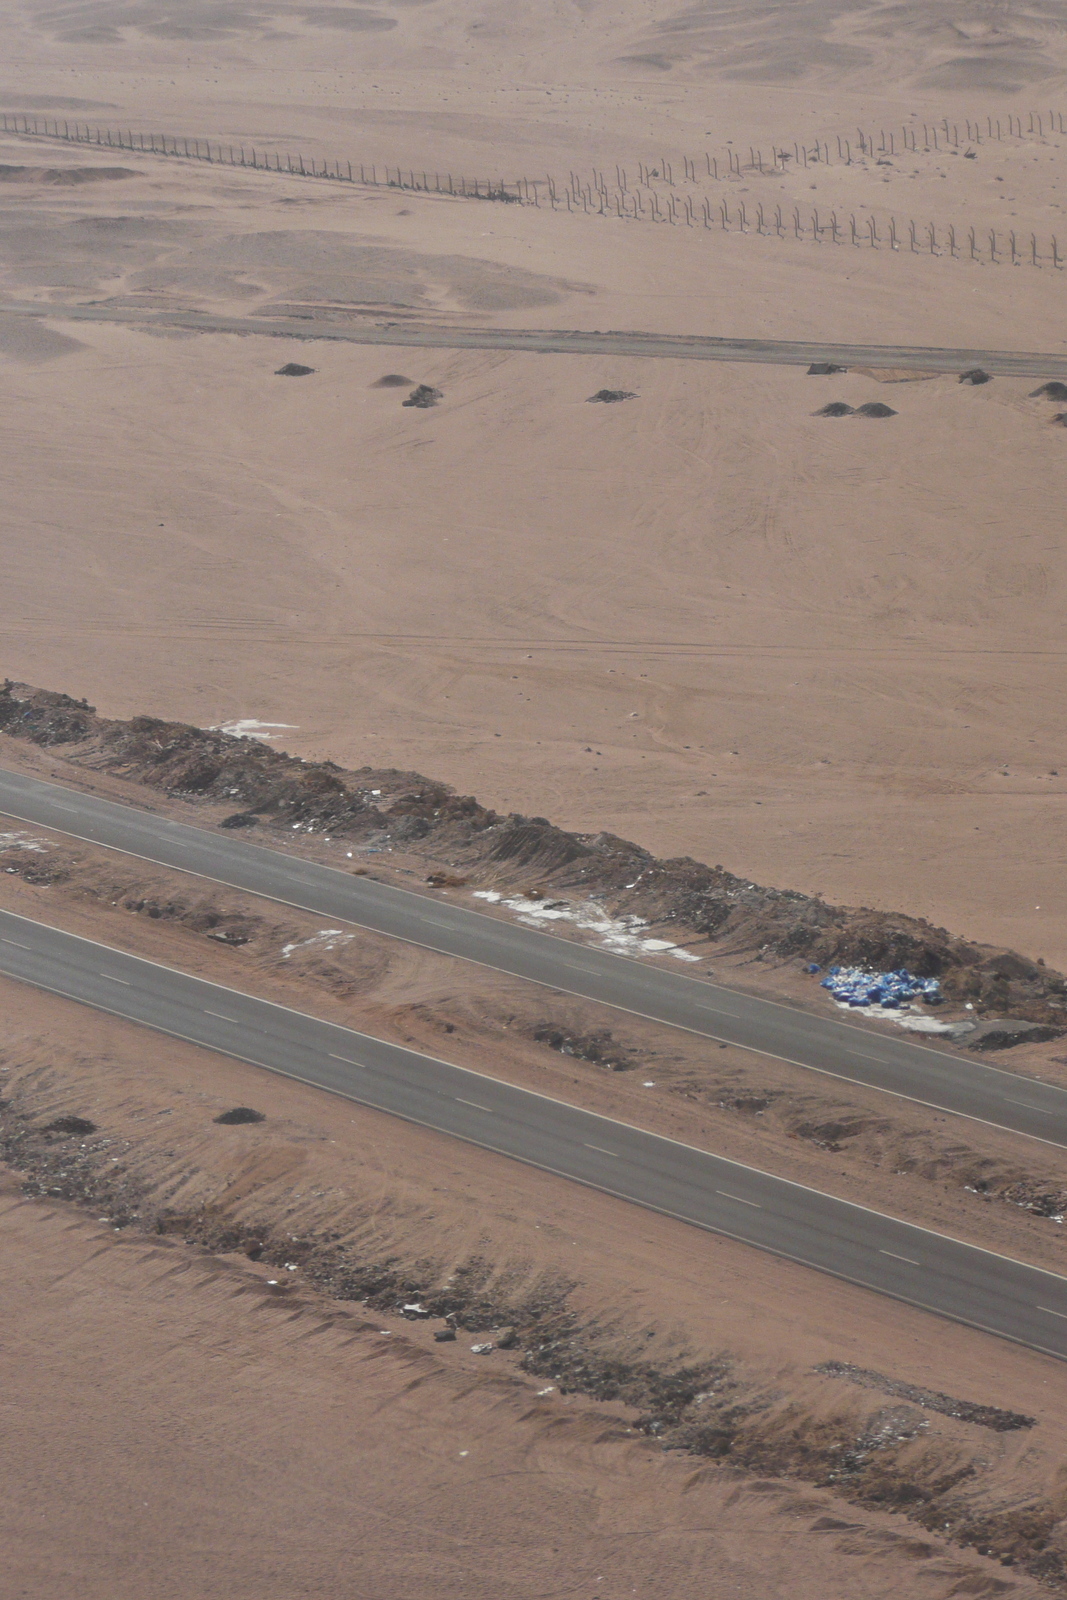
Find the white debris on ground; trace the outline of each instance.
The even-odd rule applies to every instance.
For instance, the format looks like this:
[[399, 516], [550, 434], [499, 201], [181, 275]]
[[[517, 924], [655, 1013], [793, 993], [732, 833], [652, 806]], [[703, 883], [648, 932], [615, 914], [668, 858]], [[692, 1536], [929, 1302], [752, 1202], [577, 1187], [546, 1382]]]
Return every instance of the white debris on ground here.
[[24, 832], [0, 832], [0, 851], [11, 849], [21, 849], [38, 853], [46, 853], [50, 846], [46, 842], [28, 835]]
[[700, 957], [669, 940], [645, 936], [641, 931], [649, 926], [647, 921], [635, 915], [613, 918], [601, 907], [590, 901], [573, 904], [567, 901], [534, 899], [522, 895], [506, 898], [497, 890], [474, 891], [474, 896], [493, 904], [499, 903], [517, 915], [519, 921], [529, 926], [542, 927], [553, 922], [566, 921], [597, 936], [602, 945], [617, 952], [630, 955], [666, 953], [686, 962], [698, 962]]
[[277, 738], [279, 734], [266, 731], [271, 729], [290, 730], [295, 729], [297, 725], [260, 721], [256, 719], [239, 719], [212, 726], [208, 731], [217, 731], [239, 739], [254, 739], [264, 742], [269, 742]]
[[283, 959], [288, 959], [294, 952], [304, 949], [323, 949], [331, 951], [352, 941], [356, 936], [343, 930], [335, 929], [324, 929], [308, 938], [283, 945], [282, 954]]
[[902, 1006], [897, 1010], [887, 1011], [877, 1004], [866, 1006], [851, 1006], [846, 1002], [835, 1002], [836, 1007], [855, 1015], [884, 1021], [888, 1020], [911, 1032], [928, 1034], [951, 1035], [967, 1030], [968, 1025], [958, 1022], [945, 1022], [930, 1016], [917, 1007]]

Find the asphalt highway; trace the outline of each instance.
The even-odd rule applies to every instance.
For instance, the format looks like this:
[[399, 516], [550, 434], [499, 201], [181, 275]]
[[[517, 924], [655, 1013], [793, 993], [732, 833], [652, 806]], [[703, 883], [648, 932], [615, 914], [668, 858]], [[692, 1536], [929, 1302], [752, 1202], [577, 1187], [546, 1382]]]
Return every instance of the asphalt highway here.
[[894, 345], [889, 346], [819, 342], [656, 334], [617, 330], [609, 331], [447, 327], [361, 320], [359, 311], [344, 317], [310, 312], [304, 317], [224, 317], [202, 312], [117, 305], [0, 301], [0, 312], [54, 320], [88, 321], [185, 328], [196, 331], [335, 341], [398, 347], [527, 351], [536, 354], [565, 353], [801, 365], [826, 361], [842, 366], [896, 367], [953, 373], [980, 366], [992, 374], [1067, 379], [1067, 354]]
[[572, 940], [519, 926], [509, 921], [312, 862], [220, 832], [188, 825], [0, 768], [0, 813], [316, 913], [331, 923], [346, 922], [724, 1042], [734, 1044], [829, 1075], [1062, 1146], [1067, 1146], [1067, 1091], [974, 1058], [826, 1016], [809, 1013]]
[[1067, 1278], [994, 1254], [648, 1132], [127, 954], [5, 911], [0, 914], [0, 974], [304, 1082], [662, 1213], [1067, 1360]]

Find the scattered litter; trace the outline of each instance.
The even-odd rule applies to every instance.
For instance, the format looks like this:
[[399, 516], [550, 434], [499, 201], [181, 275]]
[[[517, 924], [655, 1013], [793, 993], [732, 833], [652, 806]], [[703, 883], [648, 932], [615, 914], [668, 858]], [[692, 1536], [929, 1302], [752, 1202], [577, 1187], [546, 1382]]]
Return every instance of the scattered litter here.
[[538, 1397], [543, 1397], [555, 1392], [555, 1386], [549, 1386], [536, 1392]]
[[443, 1328], [435, 1331], [433, 1337], [436, 1342], [454, 1342], [456, 1338], [455, 1330], [451, 1328]]
[[279, 375], [293, 377], [297, 377], [314, 374], [315, 369], [309, 367], [295, 362], [289, 362], [276, 370], [275, 375]]
[[279, 1280], [274, 1279], [270, 1280], [267, 1280], [267, 1286], [279, 1286]]
[[223, 724], [211, 726], [207, 731], [217, 731], [235, 738], [246, 738], [269, 742], [278, 736], [265, 730], [272, 729], [293, 729], [296, 725], [260, 721], [256, 719], [238, 719]]
[[615, 403], [638, 397], [638, 395], [634, 392], [603, 388], [588, 398], [588, 403]]
[[1029, 394], [1031, 398], [1043, 397], [1053, 401], [1063, 402], [1067, 400], [1067, 383], [1055, 380], [1047, 382], [1040, 386]]
[[830, 362], [814, 362], [807, 368], [807, 375], [832, 375], [849, 371], [846, 367], [840, 366]]
[[643, 1081], [643, 1087], [655, 1087], [655, 1082], [651, 1080]]
[[835, 401], [829, 403], [813, 414], [819, 416], [840, 417], [854, 414], [854, 408], [842, 401]]
[[492, 1341], [475, 1344], [470, 1347], [472, 1353], [482, 1355], [490, 1353], [494, 1348]]
[[252, 1108], [244, 1106], [240, 1106], [222, 1113], [213, 1119], [216, 1124], [229, 1125], [240, 1125], [258, 1123], [266, 1120], [265, 1114]]
[[439, 400], [444, 398], [442, 391], [426, 384], [419, 384], [412, 391], [408, 398], [402, 402], [402, 406], [424, 409], [435, 406]]
[[973, 368], [961, 373], [958, 382], [962, 384], [968, 384], [974, 386], [982, 385], [991, 381], [991, 375], [980, 368]]
[[400, 1309], [404, 1316], [411, 1319], [424, 1319], [430, 1317], [430, 1313], [421, 1303], [415, 1302], [402, 1305]]
[[467, 1457], [471, 1453], [467, 1450], [463, 1450], [459, 1452], [459, 1457]]
[[812, 962], [806, 965], [804, 970], [809, 975], [813, 975], [817, 973], [821, 970], [821, 966], [817, 963]]
[[404, 387], [411, 388], [414, 384], [414, 380], [397, 373], [387, 373], [369, 386], [373, 388], [395, 388]]
[[855, 409], [854, 415], [872, 418], [887, 418], [898, 414], [894, 409], [881, 402], [868, 402]]
[[11, 849], [20, 849], [38, 853], [45, 853], [49, 847], [45, 842], [34, 838], [21, 831], [0, 833], [0, 851]]
[[284, 1266], [286, 1271], [291, 1272], [295, 1272], [299, 1269], [297, 1263], [285, 1263]]
[[296, 950], [321, 947], [331, 951], [354, 940], [355, 934], [336, 929], [325, 929], [303, 940], [295, 941], [283, 946], [282, 953], [283, 959], [288, 959]]
[[566, 901], [548, 901], [520, 895], [505, 899], [497, 890], [474, 891], [474, 896], [494, 904], [499, 903], [517, 914], [520, 921], [529, 926], [538, 927], [553, 921], [566, 921], [597, 935], [605, 947], [626, 954], [651, 954], [668, 953], [677, 959], [689, 962], [699, 962], [700, 957], [668, 940], [647, 937], [639, 931], [648, 927], [647, 921], [635, 915], [613, 918], [600, 907], [588, 901], [573, 905]]

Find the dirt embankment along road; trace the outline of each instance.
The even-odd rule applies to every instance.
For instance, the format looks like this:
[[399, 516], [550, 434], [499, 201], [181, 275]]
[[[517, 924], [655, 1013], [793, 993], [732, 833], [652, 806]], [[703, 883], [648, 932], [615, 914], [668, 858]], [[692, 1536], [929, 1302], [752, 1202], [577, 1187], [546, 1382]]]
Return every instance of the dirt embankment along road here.
[[1, 312], [53, 321], [113, 322], [138, 326], [412, 348], [491, 350], [791, 365], [833, 363], [839, 371], [852, 367], [954, 373], [980, 367], [999, 375], [1067, 377], [1067, 357], [1062, 353], [1016, 352], [992, 349], [955, 349], [930, 346], [844, 344], [821, 341], [796, 341], [668, 335], [632, 331], [528, 330], [413, 325], [406, 322], [354, 322], [351, 318], [335, 319], [320, 311], [300, 319], [279, 317], [225, 317], [207, 313], [59, 303], [36, 304], [4, 300], [0, 305]]

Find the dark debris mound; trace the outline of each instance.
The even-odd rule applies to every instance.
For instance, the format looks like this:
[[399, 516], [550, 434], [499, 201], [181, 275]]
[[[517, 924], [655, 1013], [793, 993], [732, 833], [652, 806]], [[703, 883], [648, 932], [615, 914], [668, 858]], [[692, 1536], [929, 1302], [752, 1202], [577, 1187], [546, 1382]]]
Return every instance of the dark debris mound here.
[[1067, 401], [1067, 383], [1053, 380], [1045, 383], [1030, 393], [1030, 398], [1037, 398], [1042, 397], [1053, 401], [1062, 402]]
[[241, 811], [230, 815], [220, 821], [219, 826], [225, 829], [238, 829], [257, 825], [259, 820], [253, 812]]
[[97, 1131], [97, 1125], [87, 1118], [71, 1115], [66, 1115], [58, 1118], [47, 1124], [42, 1131], [48, 1134], [55, 1134], [71, 1136], [89, 1136]]
[[424, 409], [431, 408], [444, 398], [442, 391], [429, 385], [420, 383], [402, 403], [403, 406]]
[[814, 1371], [825, 1376], [846, 1378], [850, 1383], [911, 1401], [929, 1410], [999, 1432], [1006, 1432], [1035, 1427], [1037, 1418], [992, 1406], [960, 1399], [892, 1378], [872, 1370], [860, 1368], [848, 1363], [832, 1360], [815, 1367]]
[[389, 373], [384, 375], [369, 386], [373, 388], [413, 388], [414, 380], [397, 373]]
[[222, 1113], [213, 1119], [215, 1123], [228, 1126], [258, 1123], [266, 1120], [265, 1114], [249, 1107], [240, 1106]]
[[829, 362], [814, 362], [807, 368], [807, 375], [815, 375], [824, 376], [847, 372], [848, 368]]
[[978, 386], [991, 382], [991, 375], [980, 368], [973, 368], [961, 373], [958, 380], [960, 384], [967, 384], [973, 386]]
[[817, 416], [841, 417], [853, 414], [853, 407], [842, 401], [835, 401], [829, 403], [813, 414]]
[[638, 397], [635, 392], [602, 388], [588, 398], [588, 403], [615, 403]]
[[563, 1054], [601, 1066], [615, 1072], [631, 1071], [639, 1064], [638, 1060], [630, 1056], [614, 1039], [610, 1029], [601, 1029], [585, 1034], [576, 1033], [552, 1023], [537, 1024], [532, 1031], [532, 1038]]
[[938, 977], [948, 1000], [973, 1004], [976, 1020], [1020, 1018], [1067, 1033], [1067, 987], [1062, 974], [1012, 951], [964, 940], [919, 918], [867, 908], [832, 905], [817, 897], [766, 886], [689, 858], [660, 858], [613, 833], [579, 834], [557, 827], [544, 817], [498, 813], [442, 783], [410, 771], [366, 767], [349, 772], [330, 762], [306, 762], [257, 741], [144, 716], [125, 721], [99, 717], [87, 702], [10, 681], [0, 684], [0, 732], [42, 746], [68, 746], [70, 760], [191, 802], [255, 814], [265, 830], [331, 835], [352, 842], [380, 842], [425, 854], [433, 868], [446, 865], [449, 878], [523, 888], [535, 881], [538, 895], [583, 900], [595, 896], [614, 917], [632, 915], [672, 930], [674, 939], [707, 938], [724, 955], [750, 953], [757, 961], [858, 965], [881, 971], [905, 968], [919, 977]]
[[887, 418], [898, 414], [895, 410], [882, 402], [867, 402], [856, 409], [855, 415], [870, 418]]
[[314, 374], [315, 369], [295, 362], [290, 362], [275, 370], [275, 375], [298, 377]]

